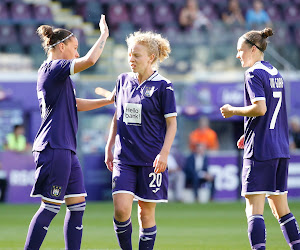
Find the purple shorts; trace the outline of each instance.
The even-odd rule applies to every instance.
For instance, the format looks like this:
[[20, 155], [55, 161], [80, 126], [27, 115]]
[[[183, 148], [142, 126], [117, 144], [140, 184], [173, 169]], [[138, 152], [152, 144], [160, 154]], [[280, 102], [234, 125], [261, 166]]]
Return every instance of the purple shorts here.
[[131, 166], [125, 165], [121, 163], [114, 163], [112, 179], [112, 195], [119, 193], [129, 193], [133, 195], [135, 199], [147, 202], [168, 202], [168, 174], [167, 170], [162, 173], [155, 174], [153, 166]]
[[73, 151], [65, 149], [54, 149], [49, 146], [47, 146], [43, 151], [39, 152], [33, 152], [34, 159], [36, 166], [35, 179], [35, 183], [32, 189], [31, 193], [31, 197], [41, 197], [45, 200], [59, 203], [63, 203], [65, 198], [83, 196], [87, 196], [84, 186], [83, 176], [82, 171], [77, 155]]
[[243, 165], [242, 178], [242, 190], [241, 194], [242, 196], [254, 194], [266, 194], [266, 196], [283, 194], [287, 192], [287, 185], [289, 158], [283, 158], [273, 159], [265, 161], [259, 161], [252, 159], [244, 159]]

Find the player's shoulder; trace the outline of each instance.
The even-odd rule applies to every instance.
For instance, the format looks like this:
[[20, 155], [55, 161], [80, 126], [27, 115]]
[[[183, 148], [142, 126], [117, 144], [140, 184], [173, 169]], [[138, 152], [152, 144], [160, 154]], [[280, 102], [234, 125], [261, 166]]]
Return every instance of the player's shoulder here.
[[257, 62], [251, 67], [246, 71], [246, 75], [253, 76], [258, 75], [256, 76], [260, 76], [262, 74], [266, 74], [266, 73], [273, 76], [278, 75], [278, 70], [268, 62], [264, 61], [260, 61], [258, 62]]
[[170, 80], [160, 74], [156, 71], [155, 71], [151, 77], [150, 76], [149, 81], [153, 81], [160, 82], [163, 84], [172, 84]]
[[128, 81], [136, 79], [136, 74], [132, 72], [123, 72], [125, 73], [121, 73], [118, 77], [118, 79], [117, 77], [118, 81], [124, 82], [126, 80], [130, 80]]

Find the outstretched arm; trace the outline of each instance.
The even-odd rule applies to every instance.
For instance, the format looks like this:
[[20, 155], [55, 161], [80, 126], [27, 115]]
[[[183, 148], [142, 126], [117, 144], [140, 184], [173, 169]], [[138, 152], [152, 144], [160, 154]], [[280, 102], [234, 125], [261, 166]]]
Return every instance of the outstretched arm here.
[[101, 18], [99, 24], [101, 34], [100, 38], [96, 41], [92, 48], [90, 49], [86, 55], [80, 58], [76, 59], [75, 60], [74, 73], [77, 73], [83, 71], [88, 68], [94, 65], [100, 57], [104, 48], [105, 43], [107, 38], [109, 35], [109, 30], [105, 20], [105, 15], [101, 15]]
[[243, 107], [235, 107], [228, 104], [226, 104], [220, 108], [221, 113], [224, 118], [229, 118], [235, 115], [242, 116], [253, 117], [262, 116], [266, 113], [267, 109], [265, 100], [261, 100], [255, 102], [251, 105]]

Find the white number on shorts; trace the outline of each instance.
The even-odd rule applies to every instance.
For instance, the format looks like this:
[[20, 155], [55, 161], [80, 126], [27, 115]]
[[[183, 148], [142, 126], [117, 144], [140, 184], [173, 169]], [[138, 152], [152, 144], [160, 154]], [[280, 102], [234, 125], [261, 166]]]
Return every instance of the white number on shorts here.
[[[156, 173], [150, 173], [149, 175], [150, 179], [152, 176], [152, 181], [150, 182], [149, 187], [160, 187], [162, 183], [162, 173], [154, 174]], [[156, 186], [155, 184], [156, 181]]]
[[274, 92], [273, 93], [273, 97], [275, 98], [279, 98], [279, 99], [273, 114], [270, 125], [270, 129], [274, 129], [275, 127], [275, 125], [279, 111], [281, 107], [282, 99], [282, 92], [278, 91]]
[[41, 104], [41, 117], [43, 118], [45, 117], [46, 109], [46, 105], [43, 93], [44, 92], [40, 91], [37, 93], [38, 99], [41, 99], [40, 106]]

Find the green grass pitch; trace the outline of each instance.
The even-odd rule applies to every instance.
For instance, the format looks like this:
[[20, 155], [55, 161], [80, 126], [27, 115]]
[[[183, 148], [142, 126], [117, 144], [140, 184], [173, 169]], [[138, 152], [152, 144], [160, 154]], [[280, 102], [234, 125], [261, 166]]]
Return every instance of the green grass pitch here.
[[[158, 234], [156, 240], [155, 249], [166, 250], [185, 249], [218, 250], [237, 250], [250, 249], [247, 236], [247, 225], [244, 211], [245, 205], [242, 201], [232, 203], [185, 204], [178, 203], [158, 204], [156, 212], [156, 217], [158, 229]], [[87, 206], [84, 218], [84, 227], [82, 245], [82, 250], [95, 249], [119, 249], [113, 229], [112, 223], [113, 209], [112, 202], [87, 202]], [[0, 250], [18, 250], [23, 248], [28, 226], [33, 215], [39, 206], [39, 204], [22, 205], [16, 205], [0, 204]], [[290, 249], [287, 245], [282, 234], [278, 223], [271, 213], [267, 204], [264, 213], [267, 230], [267, 249], [274, 250], [286, 250]], [[63, 222], [65, 211], [65, 206], [63, 205], [59, 214], [55, 217], [50, 226], [45, 240], [41, 249], [64, 249], [63, 228]], [[134, 203], [132, 215], [133, 229], [132, 241], [133, 243], [133, 249], [138, 249], [138, 237], [137, 204]], [[291, 210], [300, 222], [300, 202], [292, 201], [290, 205]]]

